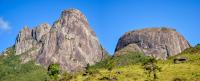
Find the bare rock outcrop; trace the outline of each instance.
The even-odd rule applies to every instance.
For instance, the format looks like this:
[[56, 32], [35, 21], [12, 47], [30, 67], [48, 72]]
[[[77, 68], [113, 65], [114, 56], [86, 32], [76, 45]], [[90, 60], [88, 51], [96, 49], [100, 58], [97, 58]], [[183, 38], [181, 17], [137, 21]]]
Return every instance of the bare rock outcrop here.
[[148, 28], [140, 30], [136, 30], [125, 33], [119, 40], [115, 50], [115, 55], [120, 54], [119, 51], [124, 49], [125, 48], [130, 44], [135, 44], [143, 51], [145, 55], [150, 56], [157, 57], [155, 58], [161, 59], [165, 59], [171, 56], [172, 56], [176, 55], [180, 53], [187, 48], [191, 47], [191, 46], [185, 38], [180, 34], [173, 29], [166, 28], [162, 27], [164, 28]]
[[125, 54], [132, 52], [143, 52], [137, 44], [130, 44], [128, 45], [122, 49], [115, 52], [115, 56], [119, 56]]
[[17, 38], [15, 46], [16, 52], [17, 55], [21, 55], [21, 59], [22, 63], [25, 63], [31, 60], [36, 60], [36, 62], [46, 67], [51, 64], [54, 63], [58, 63], [61, 65], [62, 69], [71, 72], [83, 70], [84, 67], [88, 64], [92, 65], [101, 60], [102, 60], [105, 54], [104, 50], [105, 51], [99, 43], [97, 38], [95, 34], [90, 27], [85, 16], [78, 10], [76, 9], [72, 9], [68, 10], [64, 10], [62, 13], [60, 18], [56, 21], [54, 23], [52, 27], [51, 26], [47, 24], [43, 24], [36, 27], [32, 29], [30, 29], [26, 27], [20, 32]]

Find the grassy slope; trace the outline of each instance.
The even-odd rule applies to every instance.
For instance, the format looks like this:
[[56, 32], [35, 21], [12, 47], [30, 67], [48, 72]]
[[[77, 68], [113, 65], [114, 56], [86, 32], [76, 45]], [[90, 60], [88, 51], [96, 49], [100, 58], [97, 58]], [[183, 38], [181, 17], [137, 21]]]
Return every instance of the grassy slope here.
[[43, 81], [47, 79], [48, 77], [46, 73], [48, 72], [43, 68], [41, 66], [37, 66], [33, 61], [31, 61], [25, 64], [21, 64], [19, 58], [19, 56], [15, 55], [14, 54], [14, 47], [13, 49], [12, 47], [7, 50], [6, 54], [9, 54], [6, 56], [0, 56], [0, 81]]
[[[68, 81], [99, 81], [101, 78], [103, 81], [107, 81], [109, 80], [105, 78], [111, 77], [117, 79], [117, 81], [143, 81], [148, 79], [148, 78], [144, 70], [142, 65], [145, 61], [151, 57], [145, 57], [144, 55], [136, 53], [131, 53], [120, 57], [108, 58], [103, 61], [96, 64], [96, 65], [88, 67], [91, 73], [92, 74], [88, 74], [84, 75], [85, 74], [84, 72], [71, 75], [69, 75], [73, 77], [69, 77], [68, 73], [66, 76], [62, 76], [63, 78], [65, 77], [70, 80]], [[182, 53], [176, 56], [172, 57], [165, 61], [159, 60], [158, 60], [156, 64], [160, 67], [161, 67], [161, 72], [157, 72], [158, 80], [159, 81], [173, 81], [177, 78], [177, 81], [200, 81], [200, 45], [197, 46], [189, 49], [188, 49]], [[20, 64], [19, 57], [19, 56], [14, 55], [14, 51], [11, 47], [8, 52], [6, 57], [4, 57], [0, 56], [0, 81], [44, 81], [48, 78], [47, 74], [47, 70], [39, 66], [35, 65], [33, 61], [29, 62], [25, 64]], [[188, 61], [184, 63], [176, 64], [173, 63], [173, 59], [177, 57], [187, 57]], [[109, 70], [109, 66], [113, 66], [112, 70]]]
[[[158, 81], [200, 81], [200, 45], [196, 46], [196, 47], [188, 49], [182, 53], [176, 56], [172, 57], [165, 61], [159, 60], [158, 59], [157, 64], [160, 68], [161, 66], [161, 72], [159, 72], [157, 73], [158, 79]], [[70, 81], [81, 81], [85, 80], [94, 81], [99, 81], [101, 78], [106, 77], [113, 77], [117, 78], [117, 81], [143, 81], [148, 79], [146, 73], [145, 73], [141, 63], [134, 63], [133, 61], [133, 64], [129, 65], [114, 67], [112, 71], [110, 72], [108, 69], [104, 68], [100, 68], [96, 67], [97, 71], [93, 72], [95, 73], [91, 75], [83, 76], [82, 74], [78, 74], [76, 78], [75, 78]], [[188, 61], [184, 63], [176, 64], [173, 63], [173, 59], [177, 57], [187, 57], [188, 59]], [[118, 73], [116, 72], [120, 72], [120, 74]], [[99, 66], [101, 65], [96, 64]], [[106, 80], [107, 79], [103, 80], [106, 81]]]

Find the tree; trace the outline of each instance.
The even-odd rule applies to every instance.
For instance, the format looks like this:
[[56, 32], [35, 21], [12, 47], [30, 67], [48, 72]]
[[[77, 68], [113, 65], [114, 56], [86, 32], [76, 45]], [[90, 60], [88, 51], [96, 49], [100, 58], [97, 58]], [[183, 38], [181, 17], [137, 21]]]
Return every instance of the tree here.
[[[147, 76], [150, 80], [151, 81], [156, 81], [158, 79], [157, 74], [158, 70], [160, 73], [161, 69], [161, 68], [156, 65], [157, 60], [154, 58], [150, 58], [148, 61], [143, 64], [143, 69], [144, 67], [145, 72], [147, 75]], [[152, 80], [151, 78], [152, 76]]]
[[58, 64], [51, 64], [50, 66], [49, 64], [48, 71], [48, 75], [49, 75], [51, 79], [57, 80], [59, 78], [60, 72], [60, 65]]
[[114, 61], [112, 58], [109, 62], [108, 60], [107, 67], [107, 68], [110, 74], [109, 77], [111, 80], [112, 76], [112, 71], [115, 66]]

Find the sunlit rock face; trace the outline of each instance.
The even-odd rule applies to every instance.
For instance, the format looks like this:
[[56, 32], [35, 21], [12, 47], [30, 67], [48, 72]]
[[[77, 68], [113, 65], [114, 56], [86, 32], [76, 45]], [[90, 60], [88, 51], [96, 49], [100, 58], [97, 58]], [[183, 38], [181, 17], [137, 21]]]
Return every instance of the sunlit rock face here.
[[16, 52], [17, 55], [21, 55], [22, 64], [23, 63], [25, 63], [31, 60], [36, 60], [36, 62], [46, 67], [51, 64], [54, 63], [58, 63], [61, 65], [62, 69], [71, 72], [83, 70], [84, 67], [88, 64], [92, 65], [101, 60], [102, 60], [105, 54], [105, 50], [101, 47], [95, 34], [90, 27], [85, 16], [78, 10], [76, 9], [71, 9], [69, 10], [64, 10], [61, 15], [61, 16], [58, 20], [54, 22], [53, 26], [51, 26], [47, 24], [43, 24], [36, 27], [30, 30], [27, 26], [23, 29], [22, 29], [17, 38], [15, 46]]
[[172, 56], [176, 55], [180, 53], [187, 48], [191, 47], [187, 40], [180, 34], [174, 29], [164, 28], [164, 27], [162, 28], [148, 28], [140, 30], [136, 30], [125, 33], [119, 40], [115, 50], [116, 54], [121, 54], [117, 52], [124, 49], [122, 48], [124, 48], [130, 44], [136, 44], [137, 46], [133, 46], [135, 47], [139, 47], [140, 49], [136, 48], [140, 51], [141, 49], [143, 53], [148, 56], [152, 56], [157, 58], [160, 59], [165, 59], [171, 56]]

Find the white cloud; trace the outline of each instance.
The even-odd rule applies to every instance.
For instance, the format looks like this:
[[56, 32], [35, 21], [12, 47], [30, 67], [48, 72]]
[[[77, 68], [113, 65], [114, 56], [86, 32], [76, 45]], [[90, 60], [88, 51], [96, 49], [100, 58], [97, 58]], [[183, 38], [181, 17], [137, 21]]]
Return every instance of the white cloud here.
[[6, 21], [1, 17], [0, 18], [0, 30], [6, 30], [6, 31], [11, 29], [11, 27], [10, 27], [8, 22]]

